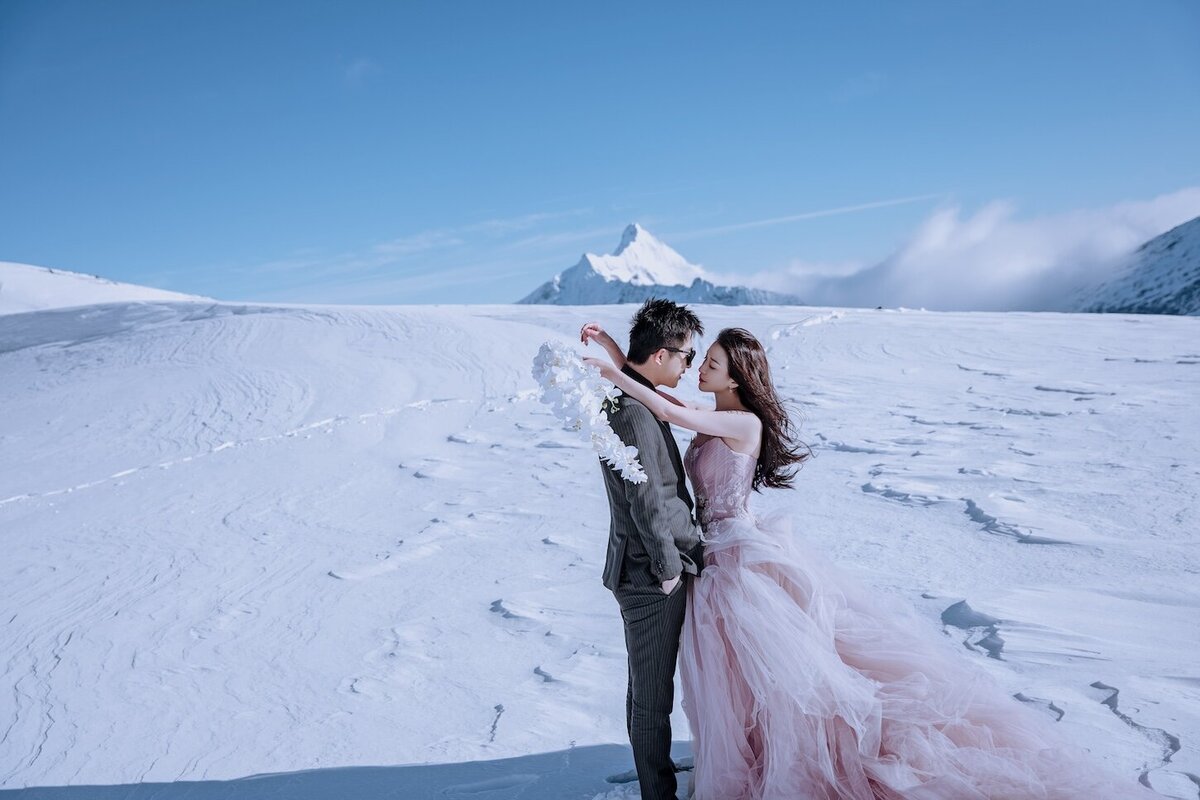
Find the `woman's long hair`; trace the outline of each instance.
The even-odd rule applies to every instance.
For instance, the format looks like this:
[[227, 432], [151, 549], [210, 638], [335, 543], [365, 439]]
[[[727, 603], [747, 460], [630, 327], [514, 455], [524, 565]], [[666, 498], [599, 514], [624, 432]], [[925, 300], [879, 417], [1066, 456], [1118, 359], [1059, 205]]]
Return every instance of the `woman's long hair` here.
[[728, 372], [737, 385], [736, 392], [741, 403], [761, 420], [763, 426], [760, 456], [755, 467], [752, 488], [757, 491], [764, 485], [773, 488], [791, 488], [799, 465], [812, 457], [811, 449], [797, 441], [794, 426], [772, 383], [769, 366], [763, 346], [750, 332], [742, 328], [727, 328], [720, 331], [715, 340], [728, 355]]

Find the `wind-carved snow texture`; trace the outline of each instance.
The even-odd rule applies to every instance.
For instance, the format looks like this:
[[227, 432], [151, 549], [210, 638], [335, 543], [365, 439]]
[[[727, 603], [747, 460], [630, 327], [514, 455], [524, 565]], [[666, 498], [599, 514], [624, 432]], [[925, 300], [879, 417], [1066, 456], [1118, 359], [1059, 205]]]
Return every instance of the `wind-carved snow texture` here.
[[495, 717], [492, 722], [488, 737], [488, 742], [490, 743], [495, 741], [497, 729], [500, 719], [505, 710], [504, 706], [502, 704], [494, 705]]
[[964, 646], [972, 650], [983, 649], [990, 658], [1001, 659], [1004, 641], [998, 632], [1000, 620], [974, 610], [964, 599], [944, 610], [941, 615], [941, 623], [968, 631], [971, 635], [962, 641]]
[[[580, 323], [596, 318], [621, 340], [633, 308], [480, 307], [391, 309], [263, 306], [204, 302], [115, 304], [0, 316], [0, 514], [4, 692], [0, 694], [0, 787], [80, 787], [78, 797], [262, 796], [632, 798], [637, 786], [604, 781], [631, 769], [625, 727], [625, 653], [619, 610], [599, 581], [609, 529], [599, 463], [537, 402], [527, 366], [543, 340], [575, 340]], [[988, 672], [1019, 702], [1029, 703], [1131, 783], [1141, 777], [1164, 796], [1196, 797], [1200, 772], [1199, 573], [1195, 544], [1200, 436], [1192, 408], [1200, 386], [1195, 319], [1042, 314], [946, 314], [781, 307], [698, 307], [709, 332], [745, 325], [768, 345], [773, 375], [816, 456], [800, 470], [795, 490], [755, 495], [756, 511], [790, 513], [798, 536], [900, 603], [913, 603], [934, 635]], [[679, 759], [688, 756], [686, 719], [678, 708], [672, 717]], [[1120, 716], [1101, 702], [1096, 684], [1120, 688]], [[677, 392], [701, 400], [692, 369]]]
[[[1174, 756], [1182, 748], [1179, 737], [1159, 728], [1151, 728], [1140, 724], [1119, 709], [1118, 703], [1119, 689], [1097, 681], [1090, 684], [1093, 688], [1109, 693], [1100, 701], [1115, 715], [1132, 728], [1160, 744], [1162, 751], [1159, 763], [1152, 767], [1148, 766], [1139, 774], [1139, 781], [1144, 785], [1151, 786], [1149, 778], [1151, 769], [1159, 769], [1169, 764]], [[1200, 788], [1200, 780], [1193, 774], [1186, 775]]]
[[1056, 722], [1062, 720], [1066, 712], [1052, 701], [1039, 698], [1030, 697], [1021, 692], [1013, 693], [1014, 698], [1022, 702], [1047, 710], [1054, 718]]

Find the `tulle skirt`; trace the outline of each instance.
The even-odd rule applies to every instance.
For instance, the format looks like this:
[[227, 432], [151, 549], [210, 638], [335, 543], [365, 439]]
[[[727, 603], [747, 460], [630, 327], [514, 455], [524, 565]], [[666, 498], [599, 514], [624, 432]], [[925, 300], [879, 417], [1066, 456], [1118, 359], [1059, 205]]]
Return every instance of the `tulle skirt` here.
[[691, 728], [694, 753], [694, 797], [698, 800], [850, 799], [965, 800], [1158, 797], [1131, 780], [1124, 781], [1097, 768], [1097, 760], [1063, 740], [1050, 717], [1021, 705], [914, 613], [866, 587], [796, 540], [785, 517], [758, 519], [742, 516], [713, 522], [708, 528], [704, 571], [691, 585], [680, 659], [683, 702]]

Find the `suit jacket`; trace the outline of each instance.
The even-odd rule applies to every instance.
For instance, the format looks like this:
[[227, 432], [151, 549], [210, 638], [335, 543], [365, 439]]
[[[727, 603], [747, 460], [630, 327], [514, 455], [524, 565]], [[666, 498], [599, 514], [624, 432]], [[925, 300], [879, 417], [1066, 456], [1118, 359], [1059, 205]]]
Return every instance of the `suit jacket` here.
[[[638, 458], [647, 475], [647, 482], [635, 484], [623, 479], [618, 471], [601, 461], [610, 508], [610, 532], [603, 580], [606, 587], [614, 591], [623, 583], [641, 586], [658, 585], [684, 572], [699, 574], [703, 555], [699, 528], [693, 516], [693, 501], [687, 489], [683, 463], [669, 425], [657, 419], [647, 407], [632, 397], [621, 394], [615, 410], [607, 409], [608, 420], [617, 436], [628, 446], [638, 447]], [[626, 366], [622, 372], [646, 386], [654, 387], [637, 372]]]

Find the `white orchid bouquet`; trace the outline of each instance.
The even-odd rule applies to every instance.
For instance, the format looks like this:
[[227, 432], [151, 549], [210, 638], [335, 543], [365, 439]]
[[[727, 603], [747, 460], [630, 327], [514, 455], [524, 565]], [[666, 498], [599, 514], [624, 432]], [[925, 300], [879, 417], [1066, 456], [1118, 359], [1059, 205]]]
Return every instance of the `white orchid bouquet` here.
[[637, 458], [638, 448], [625, 445], [609, 425], [605, 408], [617, 406], [619, 391], [613, 384], [602, 377], [598, 369], [584, 363], [581, 356], [570, 347], [560, 342], [544, 342], [533, 361], [532, 374], [542, 390], [540, 400], [550, 406], [554, 415], [563, 422], [565, 429], [578, 432], [584, 441], [589, 441], [600, 458], [619, 471], [624, 479], [636, 484], [644, 483], [648, 478]]

